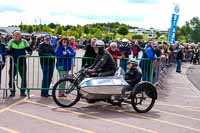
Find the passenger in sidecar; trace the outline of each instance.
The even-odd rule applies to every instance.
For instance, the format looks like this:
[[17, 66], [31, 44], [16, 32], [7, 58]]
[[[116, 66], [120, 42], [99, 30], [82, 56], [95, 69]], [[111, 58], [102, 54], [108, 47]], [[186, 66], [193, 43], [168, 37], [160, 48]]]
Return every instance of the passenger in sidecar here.
[[124, 86], [124, 88], [122, 90], [122, 95], [125, 95], [125, 92], [128, 91], [132, 91], [135, 85], [139, 83], [140, 82], [142, 77], [142, 73], [138, 70], [137, 65], [138, 67], [138, 62], [132, 59], [128, 61], [128, 70], [125, 75], [125, 79], [128, 84], [129, 84], [128, 86]]

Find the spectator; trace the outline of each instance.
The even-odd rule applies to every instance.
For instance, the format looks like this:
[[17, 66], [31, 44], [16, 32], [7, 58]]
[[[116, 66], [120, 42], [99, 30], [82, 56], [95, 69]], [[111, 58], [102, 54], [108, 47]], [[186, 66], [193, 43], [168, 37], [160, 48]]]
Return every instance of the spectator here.
[[136, 58], [134, 57], [138, 58], [138, 53], [139, 55], [140, 48], [137, 41], [136, 41], [132, 48], [133, 58]]
[[[13, 90], [11, 90], [10, 98], [15, 96], [15, 83], [13, 82], [17, 73], [17, 65], [18, 65], [18, 69], [21, 79], [21, 88], [24, 88], [20, 90], [20, 96], [26, 96], [25, 92], [26, 84], [26, 70], [27, 72], [26, 59], [24, 58], [19, 58], [19, 60], [18, 59], [18, 57], [22, 56], [26, 56], [27, 57], [31, 55], [31, 51], [29, 43], [25, 40], [21, 38], [21, 32], [19, 31], [15, 31], [14, 34], [14, 39], [10, 40], [8, 43], [8, 49], [10, 54], [14, 59], [14, 74], [13, 74], [12, 67], [10, 67], [9, 72], [9, 88], [12, 88], [12, 84], [13, 86]], [[17, 60], [19, 61], [19, 64], [17, 64]], [[13, 78], [12, 74], [13, 75], [15, 76]]]
[[50, 45], [51, 40], [51, 36], [47, 34], [47, 35], [44, 36], [44, 42], [39, 45], [39, 50], [38, 48], [39, 54], [39, 56], [49, 56], [47, 57], [41, 57], [40, 59], [40, 63], [42, 70], [43, 74], [42, 87], [41, 96], [44, 97], [48, 97], [49, 95], [49, 87], [51, 83], [53, 75], [54, 69], [55, 61], [54, 57], [50, 57], [53, 56], [55, 56], [55, 51], [53, 47], [53, 46]]
[[[59, 73], [60, 79], [64, 78], [64, 77], [68, 76], [70, 69], [71, 71], [72, 62], [72, 58], [70, 58], [75, 56], [75, 53], [71, 46], [69, 46], [69, 43], [67, 38], [62, 38], [64, 39], [59, 40], [58, 45], [56, 49], [56, 54], [57, 60], [56, 67]], [[59, 96], [60, 97], [65, 97], [64, 89], [65, 87], [66, 82], [60, 85]]]
[[183, 58], [183, 51], [184, 47], [180, 45], [177, 52], [176, 61], [177, 66], [176, 67], [176, 72], [181, 73], [181, 66]]
[[119, 49], [120, 49], [120, 52], [122, 52], [126, 59], [124, 59], [120, 60], [120, 66], [126, 73], [127, 67], [127, 63], [129, 56], [131, 53], [131, 49], [129, 44], [129, 40], [127, 39], [122, 39], [122, 41], [121, 41]]
[[0, 41], [0, 89], [1, 87], [1, 73], [4, 67], [5, 63], [5, 57], [7, 54], [7, 49], [4, 44], [1, 43], [1, 39]]
[[72, 36], [70, 37], [69, 38], [69, 46], [71, 46], [72, 47], [75, 52], [77, 48], [75, 41], [75, 37], [73, 36]]
[[157, 59], [156, 56], [155, 51], [156, 45], [152, 45], [154, 44], [152, 40], [149, 40], [146, 48], [143, 54], [142, 59], [140, 62], [140, 67], [142, 71], [143, 79], [145, 81], [151, 81], [153, 77], [152, 76], [152, 62]]
[[193, 51], [193, 52], [190, 63], [192, 63], [192, 61], [196, 63], [196, 61], [197, 61], [199, 65], [199, 50], [197, 46], [196, 46]]
[[92, 58], [94, 59], [83, 59], [82, 62], [82, 67], [89, 67], [93, 64], [94, 64], [95, 59], [97, 54], [96, 53], [94, 47], [97, 40], [96, 38], [92, 38], [91, 41], [91, 43], [86, 46], [86, 50], [84, 56], [82, 57], [87, 57]]
[[[76, 52], [77, 46], [75, 42], [75, 38], [76, 37], [72, 36], [70, 37], [69, 38], [69, 47], [70, 45], [73, 49], [76, 54]], [[72, 63], [74, 67], [75, 65], [75, 59], [72, 59]]]
[[117, 59], [121, 59], [125, 57], [124, 56], [119, 50], [117, 47], [117, 43], [113, 42], [109, 45], [111, 46], [107, 48], [107, 50], [112, 56], [115, 61], [116, 65], [117, 66], [118, 66], [117, 63]]

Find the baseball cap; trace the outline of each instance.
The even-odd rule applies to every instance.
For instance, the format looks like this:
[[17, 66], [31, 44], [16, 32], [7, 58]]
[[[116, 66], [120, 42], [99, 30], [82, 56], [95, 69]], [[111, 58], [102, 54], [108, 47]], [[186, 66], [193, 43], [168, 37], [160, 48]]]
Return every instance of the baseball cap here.
[[51, 35], [47, 34], [44, 36], [44, 39], [49, 40], [51, 40]]

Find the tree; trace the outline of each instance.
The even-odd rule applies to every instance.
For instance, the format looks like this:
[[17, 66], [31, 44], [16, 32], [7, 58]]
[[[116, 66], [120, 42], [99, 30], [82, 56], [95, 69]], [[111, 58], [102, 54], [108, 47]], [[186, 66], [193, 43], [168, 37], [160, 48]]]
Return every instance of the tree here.
[[57, 25], [56, 28], [56, 29], [55, 33], [56, 31], [56, 35], [62, 35], [63, 29], [61, 25]]
[[56, 27], [56, 24], [52, 23], [51, 23], [47, 25], [49, 26], [48, 27], [52, 28], [53, 29], [57, 28]]
[[193, 19], [188, 22], [186, 22], [186, 23], [182, 28], [181, 30], [185, 36], [187, 40], [187, 41], [191, 41], [196, 43], [199, 42], [200, 42], [200, 19], [198, 17], [194, 17]]
[[141, 35], [134, 35], [133, 34], [132, 39], [143, 39], [143, 36]]
[[120, 26], [117, 32], [121, 35], [127, 35], [128, 33], [128, 28], [124, 26]]
[[31, 25], [29, 25], [27, 31], [28, 33], [32, 33], [33, 31], [33, 26]]

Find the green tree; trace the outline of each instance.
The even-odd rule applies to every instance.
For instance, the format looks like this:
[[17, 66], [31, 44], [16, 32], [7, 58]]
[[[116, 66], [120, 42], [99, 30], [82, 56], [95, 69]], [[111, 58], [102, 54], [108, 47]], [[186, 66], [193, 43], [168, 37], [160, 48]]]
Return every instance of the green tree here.
[[34, 32], [33, 31], [33, 26], [31, 25], [29, 26], [28, 27], [27, 32], [30, 33]]
[[62, 35], [63, 29], [64, 28], [60, 25], [58, 25], [57, 24], [55, 33], [58, 35]]
[[187, 40], [188, 41], [197, 42], [195, 43], [200, 42], [200, 19], [198, 17], [194, 17], [193, 19], [188, 22], [186, 22], [186, 23], [182, 28], [181, 30], [185, 36]]
[[125, 26], [120, 26], [117, 32], [121, 35], [127, 35], [128, 33], [128, 28]]
[[134, 35], [133, 34], [132, 39], [143, 39], [143, 35]]
[[47, 25], [49, 26], [48, 27], [52, 28], [53, 29], [57, 28], [56, 27], [56, 24], [52, 23], [51, 23]]

